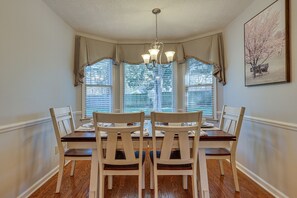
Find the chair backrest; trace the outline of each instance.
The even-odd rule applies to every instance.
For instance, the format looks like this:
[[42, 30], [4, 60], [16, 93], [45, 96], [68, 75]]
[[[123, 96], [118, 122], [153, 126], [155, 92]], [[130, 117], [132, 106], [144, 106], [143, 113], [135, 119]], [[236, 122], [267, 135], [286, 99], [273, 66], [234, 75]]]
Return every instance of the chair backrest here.
[[75, 128], [74, 120], [73, 117], [72, 110], [70, 106], [66, 106], [68, 107], [53, 108], [49, 108], [50, 112], [54, 129], [58, 147], [60, 154], [64, 154], [64, 147], [61, 141], [61, 137], [65, 135], [73, 132]]
[[224, 104], [222, 111], [220, 120], [220, 124], [219, 128], [224, 131], [228, 133], [232, 134], [236, 136], [236, 141], [234, 141], [230, 142], [230, 151], [235, 153], [236, 151], [237, 144], [240, 133], [242, 123], [245, 110], [245, 107], [232, 107], [225, 105]]
[[[200, 132], [202, 115], [202, 111], [197, 112], [187, 112], [169, 113], [153, 112], [151, 113], [152, 129], [153, 146], [154, 160], [156, 163], [163, 164], [183, 164], [196, 163], [197, 161]], [[161, 146], [157, 145], [156, 131], [161, 131], [164, 135], [164, 137]], [[180, 153], [180, 159], [170, 159], [171, 153], [174, 149], [179, 149]], [[191, 146], [190, 142], [189, 132], [194, 134], [194, 140]], [[160, 148], [160, 158], [157, 158], [157, 152]], [[164, 125], [164, 123], [168, 123], [168, 125]]]
[[[95, 129], [99, 163], [100, 167], [105, 164], [114, 165], [142, 164], [143, 138], [144, 112], [134, 113], [100, 113], [94, 112], [93, 117]], [[125, 159], [116, 159], [116, 153], [119, 148], [124, 153]], [[134, 131], [139, 131], [139, 141], [135, 142], [132, 141], [132, 132], [136, 132]], [[139, 155], [138, 159], [135, 155], [135, 151], [139, 150]], [[101, 135], [106, 135], [106, 138], [103, 142]]]

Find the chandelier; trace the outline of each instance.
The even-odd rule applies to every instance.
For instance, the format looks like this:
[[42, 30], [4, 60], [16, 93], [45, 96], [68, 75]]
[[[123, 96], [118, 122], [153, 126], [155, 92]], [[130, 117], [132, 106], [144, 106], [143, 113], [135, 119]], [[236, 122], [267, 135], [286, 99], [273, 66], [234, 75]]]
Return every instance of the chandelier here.
[[[148, 69], [152, 69], [153, 68], [158, 64], [162, 65], [161, 61], [164, 45], [164, 43], [160, 42], [158, 39], [158, 32], [157, 19], [157, 15], [162, 12], [161, 11], [159, 8], [154, 8], [152, 11], [153, 15], [154, 13], [156, 17], [156, 35], [155, 42], [152, 43], [149, 50], [148, 49], [149, 53], [141, 55], [144, 61], [144, 62]], [[165, 54], [167, 58], [167, 62], [170, 63], [167, 65], [168, 67], [171, 62], [173, 62], [173, 58], [175, 53], [174, 51], [166, 51]], [[150, 60], [151, 62], [153, 64], [150, 64]]]

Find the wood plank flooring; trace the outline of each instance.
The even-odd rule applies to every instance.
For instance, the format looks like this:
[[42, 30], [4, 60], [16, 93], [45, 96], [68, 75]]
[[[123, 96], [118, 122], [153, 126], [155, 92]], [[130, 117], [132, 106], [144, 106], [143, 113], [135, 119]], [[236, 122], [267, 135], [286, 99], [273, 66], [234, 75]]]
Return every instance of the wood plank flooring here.
[[[235, 189], [230, 165], [226, 160], [224, 163], [225, 176], [220, 176], [219, 165], [216, 160], [208, 160], [207, 162], [209, 182], [210, 194], [210, 198], [228, 198], [232, 197], [237, 198], [247, 198], [254, 197], [264, 198], [274, 197], [242, 173], [238, 171], [240, 188], [240, 192], [235, 192]], [[78, 161], [77, 164], [74, 177], [70, 177], [71, 162], [65, 168], [60, 194], [55, 194], [56, 183], [57, 179], [57, 174], [48, 181], [29, 197], [33, 198], [42, 197], [61, 198], [88, 197], [90, 172], [90, 161]], [[182, 187], [182, 176], [159, 176], [159, 197], [174, 198], [187, 198], [192, 197], [191, 183], [191, 179], [189, 176], [189, 189], [185, 191]], [[107, 190], [107, 182], [105, 182], [105, 197], [110, 198], [123, 198], [121, 197], [132, 198], [137, 197], [137, 176], [114, 176], [113, 182], [113, 190]], [[147, 198], [154, 197], [154, 191], [149, 189], [149, 161], [146, 159], [146, 188], [143, 192], [143, 197]]]

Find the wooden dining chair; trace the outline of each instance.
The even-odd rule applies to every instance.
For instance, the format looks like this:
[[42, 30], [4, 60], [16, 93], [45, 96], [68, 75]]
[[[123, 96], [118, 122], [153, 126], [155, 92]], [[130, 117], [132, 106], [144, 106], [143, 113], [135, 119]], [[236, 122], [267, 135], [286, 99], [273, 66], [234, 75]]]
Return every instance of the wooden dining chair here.
[[[151, 180], [154, 184], [154, 190], [155, 198], [158, 198], [158, 175], [173, 175], [192, 176], [192, 181], [193, 197], [198, 197], [197, 186], [197, 167], [198, 149], [199, 143], [202, 112], [201, 112], [175, 113], [166, 113], [152, 112], [151, 115], [152, 129], [153, 151], [150, 152], [150, 156], [152, 164], [151, 169]], [[164, 136], [163, 140], [156, 136], [157, 133], [162, 133]], [[193, 134], [193, 141], [190, 141], [189, 133]], [[166, 125], [162, 124], [164, 123], [169, 123]]]
[[[98, 154], [100, 179], [99, 184], [99, 196], [104, 198], [104, 186], [105, 176], [124, 175], [138, 175], [138, 197], [142, 198], [142, 190], [145, 186], [144, 167], [145, 152], [143, 150], [143, 136], [144, 116], [144, 112], [134, 113], [98, 113], [94, 112], [93, 115], [96, 137], [96, 141]], [[139, 136], [138, 141], [133, 141], [132, 136], [133, 132], [138, 132]]]
[[222, 160], [225, 159], [229, 159], [230, 161], [234, 179], [235, 189], [235, 190], [239, 192], [239, 186], [237, 173], [236, 162], [236, 151], [238, 140], [240, 133], [242, 123], [245, 110], [245, 107], [232, 107], [224, 105], [222, 111], [221, 115], [219, 129], [236, 136], [236, 141], [230, 141], [229, 147], [225, 148], [209, 148], [205, 149], [206, 159], [218, 159], [221, 173], [221, 175], [224, 175], [223, 163]]
[[61, 137], [70, 133], [74, 133], [75, 126], [71, 106], [66, 106], [68, 107], [53, 108], [49, 108], [50, 112], [54, 129], [55, 134], [58, 148], [59, 152], [59, 170], [56, 189], [56, 193], [59, 193], [61, 185], [65, 163], [66, 160], [71, 160], [72, 162], [72, 166], [70, 175], [72, 176], [74, 175], [75, 165], [75, 161], [78, 160], [91, 160], [92, 150], [90, 149], [78, 149], [70, 148], [72, 149], [67, 149], [66, 144], [65, 147], [61, 141]]

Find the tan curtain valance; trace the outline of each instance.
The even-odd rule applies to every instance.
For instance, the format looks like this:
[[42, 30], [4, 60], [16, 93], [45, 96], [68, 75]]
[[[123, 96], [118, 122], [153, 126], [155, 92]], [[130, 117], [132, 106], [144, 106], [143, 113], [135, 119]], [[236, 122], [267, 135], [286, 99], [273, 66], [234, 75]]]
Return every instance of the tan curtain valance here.
[[[142, 54], [147, 53], [150, 46], [150, 44], [116, 44], [87, 38], [79, 36], [76, 37], [75, 52], [75, 66], [74, 70], [75, 76], [75, 86], [83, 83], [84, 73], [84, 67], [95, 63], [105, 58], [113, 59], [115, 64], [123, 62], [133, 64], [138, 64], [143, 63]], [[162, 55], [162, 62], [165, 63], [167, 62], [164, 52], [169, 51], [176, 51], [175, 60], [179, 63], [183, 63], [188, 58], [192, 57], [208, 64], [214, 64], [214, 76], [218, 78], [219, 82], [225, 84], [222, 38], [222, 33], [182, 43], [165, 44]]]
[[122, 62], [132, 64], [139, 64], [143, 63], [142, 54], [146, 53], [147, 50], [145, 49], [149, 49], [149, 45], [143, 44], [120, 44], [118, 45], [117, 46], [117, 62], [120, 63]]
[[214, 69], [213, 74], [218, 80], [218, 81], [224, 85], [226, 84], [225, 78], [224, 59], [223, 51], [222, 34], [220, 33], [214, 35], [202, 38], [197, 39], [183, 43], [183, 48], [185, 56], [185, 59], [190, 58], [194, 58], [207, 64], [211, 64], [214, 65]]
[[111, 59], [116, 60], [116, 45], [111, 43], [101, 41], [83, 37], [79, 36], [76, 36], [75, 51], [75, 65], [74, 69], [75, 77], [75, 86], [76, 86], [83, 83], [84, 73], [84, 67], [90, 65], [91, 65], [103, 59]]

